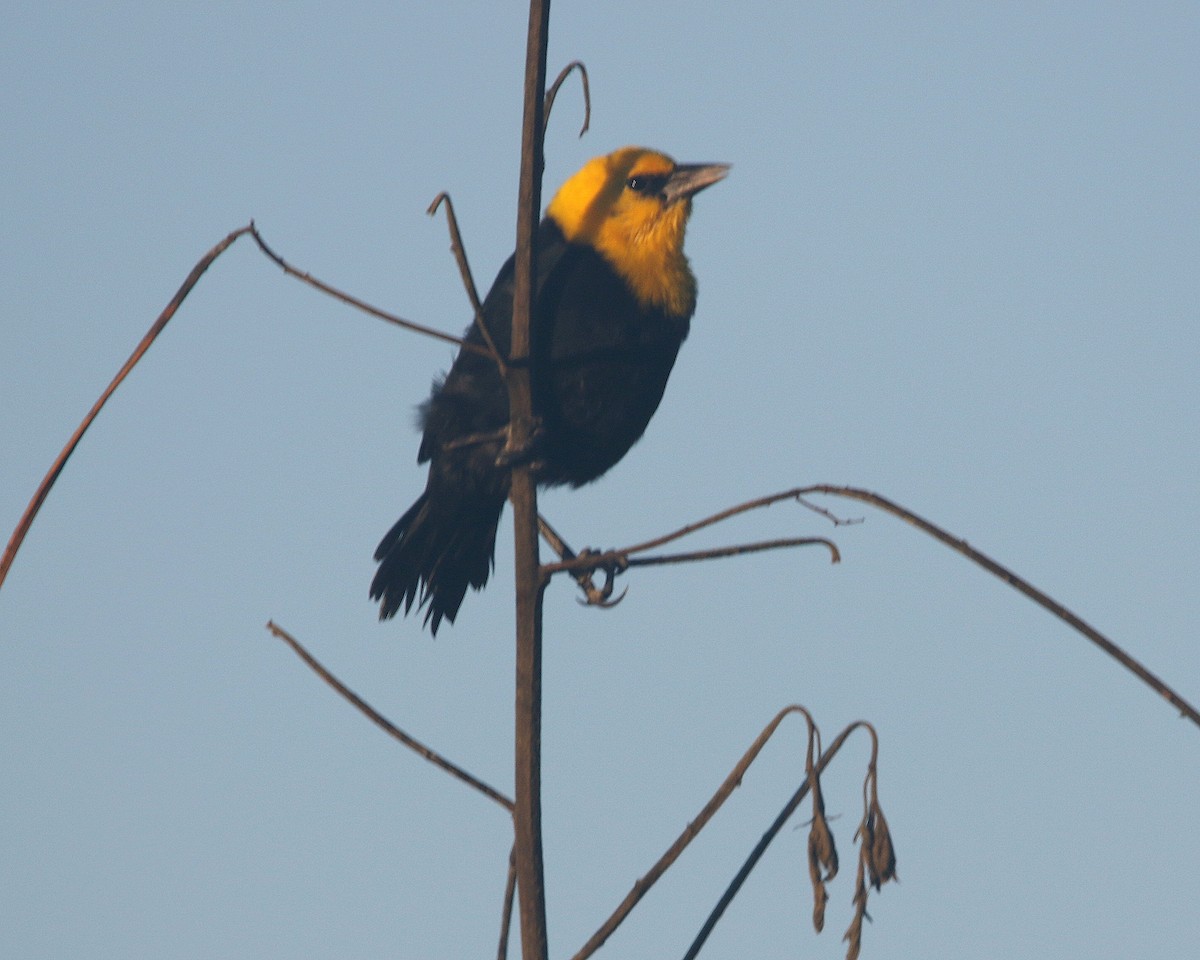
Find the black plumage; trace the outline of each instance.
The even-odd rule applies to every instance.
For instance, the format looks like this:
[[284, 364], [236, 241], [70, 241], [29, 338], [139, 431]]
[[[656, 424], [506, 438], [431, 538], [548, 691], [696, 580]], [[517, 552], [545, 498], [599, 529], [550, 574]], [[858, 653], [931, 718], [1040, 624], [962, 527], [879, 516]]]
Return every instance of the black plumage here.
[[[679, 349], [687, 335], [694, 301], [694, 282], [682, 256], [682, 230], [691, 194], [724, 175], [725, 167], [677, 168], [709, 171], [707, 179], [693, 175], [676, 197], [661, 193], [650, 199], [662, 209], [680, 203], [678, 235], [650, 241], [677, 245], [672, 260], [689, 289], [657, 304], [622, 261], [623, 242], [587, 233], [572, 213], [578, 209], [596, 216], [590, 185], [577, 186], [585, 203], [572, 196], [565, 213], [555, 209], [571, 184], [564, 187], [538, 228], [535, 294], [531, 319], [534, 409], [541, 429], [533, 455], [539, 485], [581, 485], [598, 478], [622, 458], [643, 433], [660, 402]], [[419, 414], [423, 435], [417, 461], [430, 464], [426, 490], [385, 536], [374, 554], [380, 564], [370, 589], [383, 618], [426, 605], [425, 620], [435, 634], [443, 618], [453, 623], [468, 587], [482, 588], [491, 570], [497, 525], [509, 491], [510, 467], [497, 465], [508, 420], [508, 390], [492, 358], [470, 350], [461, 350], [447, 375], [437, 382]], [[509, 356], [515, 261], [510, 257], [498, 274], [483, 304], [483, 319], [500, 354]], [[638, 189], [630, 170], [640, 162], [657, 170], [666, 162], [671, 169], [656, 175], [665, 183], [675, 165], [661, 154], [640, 150], [617, 166], [621, 190]], [[464, 335], [468, 343], [486, 343], [474, 323]], [[629, 203], [639, 210], [645, 197], [635, 196]]]

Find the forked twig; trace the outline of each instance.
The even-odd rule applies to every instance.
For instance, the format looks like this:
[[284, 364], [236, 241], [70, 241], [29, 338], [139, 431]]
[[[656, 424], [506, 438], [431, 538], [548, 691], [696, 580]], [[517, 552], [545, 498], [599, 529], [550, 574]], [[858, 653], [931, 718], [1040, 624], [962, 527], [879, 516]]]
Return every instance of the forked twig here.
[[[799, 705], [790, 705], [780, 711], [766, 726], [695, 819], [691, 821], [672, 845], [634, 886], [614, 912], [574, 956], [571, 960], [584, 960], [598, 950], [625, 919], [641, 899], [680, 855], [711, 819], [741, 782], [746, 772], [784, 719], [791, 713], [802, 713], [811, 726], [812, 719], [807, 710]], [[837, 752], [848, 734], [847, 729], [821, 757], [817, 764], [817, 773], [821, 772]], [[807, 792], [807, 781], [800, 789]]]
[[581, 571], [612, 568], [618, 571], [633, 567], [655, 566], [722, 558], [778, 549], [817, 545], [824, 546], [829, 550], [832, 564], [840, 562], [840, 553], [834, 542], [822, 537], [797, 537], [754, 542], [704, 550], [640, 557], [630, 556], [632, 547], [601, 552], [588, 551], [560, 562], [544, 565], [543, 570], [546, 575], [562, 572], [577, 573]]
[[[573, 572], [601, 568], [619, 572], [622, 563], [632, 566], [638, 564], [630, 556], [681, 538], [738, 515], [786, 501], [793, 501], [824, 516], [836, 525], [861, 522], [858, 520], [841, 520], [825, 509], [808, 502], [805, 497], [816, 494], [841, 497], [868, 504], [903, 520], [974, 562], [1054, 615], [1090, 641], [1136, 676], [1178, 710], [1182, 716], [1200, 727], [1200, 711], [1161, 679], [1097, 629], [1014, 572], [952, 534], [882, 495], [860, 488], [827, 484], [817, 484], [787, 490], [746, 501], [664, 535], [623, 549], [601, 553], [584, 553], [573, 559], [547, 565], [543, 569], [547, 576], [560, 571]], [[832, 550], [835, 563], [838, 558], [836, 547], [828, 541], [822, 541]]]
[[[554, 533], [555, 540], [548, 540], [561, 558], [558, 562], [542, 565], [542, 576], [547, 579], [560, 571], [569, 573], [585, 591], [585, 604], [606, 607], [615, 606], [625, 595], [624, 591], [615, 599], [611, 599], [616, 576], [630, 567], [663, 565], [715, 559], [770, 550], [815, 545], [825, 546], [830, 552], [832, 564], [840, 562], [840, 554], [835, 543], [823, 537], [784, 538], [689, 552], [643, 557], [633, 555], [673, 541], [741, 513], [776, 502], [776, 498], [761, 498], [718, 513], [665, 535], [627, 547], [604, 551], [585, 550], [577, 555]], [[596, 570], [604, 570], [607, 581], [603, 588], [596, 588], [589, 575]]]
[[345, 685], [316, 659], [311, 653], [284, 629], [270, 621], [266, 627], [273, 635], [282, 640], [321, 678], [369, 719], [395, 739], [438, 767], [480, 792], [503, 807], [511, 813], [514, 805], [511, 799], [395, 726]]
[[90, 410], [49, 469], [20, 519], [0, 560], [0, 585], [2, 585], [28, 531], [50, 491], [78, 444], [109, 398], [147, 351], [207, 269], [231, 244], [244, 234], [255, 231], [252, 223], [232, 232], [210, 250], [196, 265], [130, 356]]

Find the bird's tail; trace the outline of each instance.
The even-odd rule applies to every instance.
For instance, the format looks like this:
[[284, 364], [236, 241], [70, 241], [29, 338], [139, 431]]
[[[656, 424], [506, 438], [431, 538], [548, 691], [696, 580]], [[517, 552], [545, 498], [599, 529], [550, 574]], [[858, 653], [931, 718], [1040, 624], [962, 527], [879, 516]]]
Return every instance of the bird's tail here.
[[380, 600], [380, 619], [390, 618], [402, 608], [407, 615], [415, 602], [418, 608], [426, 607], [425, 620], [434, 636], [443, 618], [453, 623], [469, 586], [479, 590], [486, 584], [492, 566], [496, 531], [505, 500], [503, 494], [498, 497], [452, 497], [446, 492], [427, 489], [384, 537], [376, 551], [375, 558], [380, 564], [371, 586], [371, 598]]

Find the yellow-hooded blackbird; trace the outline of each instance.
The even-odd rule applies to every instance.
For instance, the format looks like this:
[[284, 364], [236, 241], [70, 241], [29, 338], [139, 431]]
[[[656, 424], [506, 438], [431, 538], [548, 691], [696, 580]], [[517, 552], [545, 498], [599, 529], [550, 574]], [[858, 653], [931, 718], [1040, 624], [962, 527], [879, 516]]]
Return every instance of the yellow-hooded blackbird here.
[[[628, 146], [592, 160], [563, 185], [549, 205], [537, 233], [536, 285], [531, 321], [534, 412], [541, 424], [535, 454], [538, 484], [579, 486], [598, 478], [621, 459], [643, 433], [660, 400], [696, 304], [696, 283], [682, 248], [693, 195], [727, 175], [725, 164], [679, 164], [661, 152]], [[468, 587], [483, 588], [492, 566], [496, 529], [510, 486], [510, 468], [497, 463], [509, 417], [507, 388], [492, 358], [461, 349], [446, 377], [437, 380], [419, 415], [424, 432], [417, 461], [431, 463], [425, 491], [384, 537], [374, 556], [379, 561], [370, 596], [380, 601], [380, 619], [425, 606], [425, 621], [435, 635], [442, 618], [453, 622]], [[501, 356], [510, 351], [514, 268], [511, 256], [499, 273], [483, 305], [483, 320]], [[480, 331], [472, 324], [464, 339], [483, 345]]]

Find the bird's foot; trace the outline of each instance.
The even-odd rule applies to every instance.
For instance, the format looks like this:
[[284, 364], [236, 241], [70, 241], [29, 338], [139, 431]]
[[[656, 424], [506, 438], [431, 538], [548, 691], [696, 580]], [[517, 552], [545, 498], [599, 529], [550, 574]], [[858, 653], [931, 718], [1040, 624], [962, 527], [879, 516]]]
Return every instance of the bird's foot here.
[[544, 433], [540, 418], [535, 417], [529, 435], [523, 444], [514, 444], [511, 423], [505, 432], [506, 441], [495, 462], [497, 467], [506, 468], [528, 465], [536, 472], [541, 465], [537, 458], [538, 451], [544, 438]]
[[[603, 587], [596, 587], [592, 581], [591, 572], [586, 573], [576, 579], [585, 595], [584, 605], [589, 605], [610, 608], [615, 606], [622, 601], [628, 591], [628, 587], [613, 599], [613, 595], [616, 577], [628, 568], [628, 563], [625, 557], [619, 557], [596, 569], [605, 574], [605, 581]], [[598, 556], [601, 552], [585, 548], [579, 556]]]

